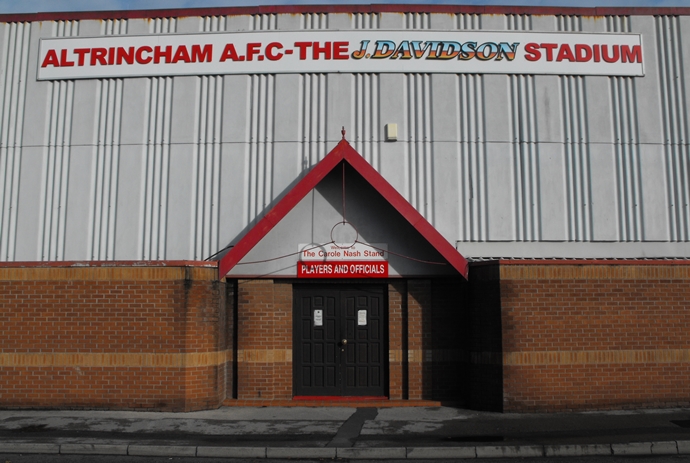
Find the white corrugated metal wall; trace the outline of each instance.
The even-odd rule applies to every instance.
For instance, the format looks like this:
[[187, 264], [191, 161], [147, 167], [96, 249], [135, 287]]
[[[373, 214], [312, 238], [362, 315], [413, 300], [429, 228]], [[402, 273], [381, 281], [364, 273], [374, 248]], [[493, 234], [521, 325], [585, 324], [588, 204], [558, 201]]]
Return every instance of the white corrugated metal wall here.
[[[690, 160], [687, 118], [690, 48], [681, 46], [690, 33], [690, 16], [611, 16], [607, 17], [392, 13], [323, 14], [307, 13], [121, 20], [2, 23], [0, 162], [0, 205], [0, 260], [204, 259], [240, 237], [282, 193], [334, 146], [344, 125], [350, 143], [467, 257], [690, 257]], [[36, 82], [38, 37], [330, 28], [335, 29], [467, 29], [642, 33], [646, 77], [605, 77], [406, 74], [323, 74], [165, 77]], [[401, 130], [398, 142], [383, 142], [383, 127], [396, 122]]]

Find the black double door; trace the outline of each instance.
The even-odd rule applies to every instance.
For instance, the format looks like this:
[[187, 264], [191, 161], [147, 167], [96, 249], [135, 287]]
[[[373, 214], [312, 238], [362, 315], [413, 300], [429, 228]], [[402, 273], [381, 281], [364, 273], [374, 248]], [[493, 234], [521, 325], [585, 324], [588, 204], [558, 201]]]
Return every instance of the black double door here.
[[384, 328], [386, 299], [383, 285], [294, 285], [294, 320], [293, 365], [294, 371], [293, 392], [294, 396], [385, 396], [387, 390]]

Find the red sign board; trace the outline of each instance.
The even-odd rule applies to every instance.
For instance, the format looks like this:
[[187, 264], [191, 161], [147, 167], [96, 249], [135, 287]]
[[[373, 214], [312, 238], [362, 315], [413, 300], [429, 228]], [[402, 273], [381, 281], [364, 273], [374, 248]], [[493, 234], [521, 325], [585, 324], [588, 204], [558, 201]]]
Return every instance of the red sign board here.
[[388, 261], [363, 261], [359, 262], [355, 261], [330, 262], [316, 261], [312, 262], [308, 261], [301, 261], [297, 263], [297, 274], [298, 278], [388, 278]]

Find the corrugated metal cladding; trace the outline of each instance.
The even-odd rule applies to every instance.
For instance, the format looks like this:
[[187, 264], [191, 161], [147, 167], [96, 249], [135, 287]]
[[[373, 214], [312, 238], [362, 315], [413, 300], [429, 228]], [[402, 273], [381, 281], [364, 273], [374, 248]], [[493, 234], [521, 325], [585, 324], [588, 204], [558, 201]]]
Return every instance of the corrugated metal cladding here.
[[[690, 16], [581, 16], [365, 13], [359, 14], [312, 14], [300, 13], [152, 19], [15, 22], [1, 23], [0, 166], [1, 190], [0, 249], [2, 261], [149, 259], [204, 259], [239, 238], [291, 185], [337, 143], [343, 125], [350, 143], [410, 201], [461, 253], [469, 257], [690, 257], [690, 163], [687, 108], [690, 104]], [[40, 82], [36, 80], [39, 37], [211, 32], [221, 30], [370, 29], [468, 29], [642, 33], [645, 62], [645, 77], [607, 77], [408, 74], [318, 74], [167, 77]], [[383, 142], [383, 130], [386, 123], [398, 123], [399, 141]]]

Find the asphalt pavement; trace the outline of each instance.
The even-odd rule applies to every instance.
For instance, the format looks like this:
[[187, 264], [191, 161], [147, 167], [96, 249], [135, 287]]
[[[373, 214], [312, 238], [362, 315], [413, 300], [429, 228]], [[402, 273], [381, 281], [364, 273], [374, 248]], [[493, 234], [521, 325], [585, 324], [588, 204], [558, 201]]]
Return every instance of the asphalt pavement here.
[[624, 411], [535, 414], [491, 413], [448, 407], [365, 408], [320, 407], [224, 407], [216, 410], [182, 413], [81, 410], [0, 410], [0, 454], [25, 454], [40, 453], [196, 457], [253, 458], [435, 459], [628, 455], [690, 455], [690, 409], [628, 410]]

